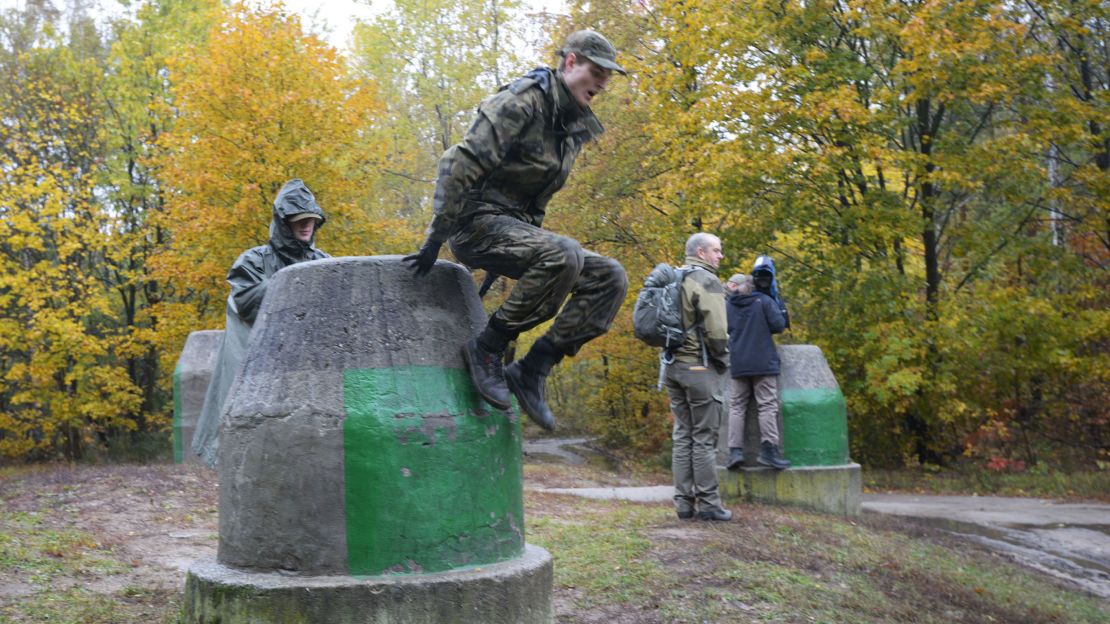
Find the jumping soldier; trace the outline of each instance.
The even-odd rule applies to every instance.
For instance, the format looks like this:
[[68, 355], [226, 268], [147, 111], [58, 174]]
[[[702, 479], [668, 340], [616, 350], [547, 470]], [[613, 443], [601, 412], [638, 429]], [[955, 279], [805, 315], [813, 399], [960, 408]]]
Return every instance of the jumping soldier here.
[[[546, 429], [554, 429], [554, 417], [545, 401], [545, 381], [553, 366], [567, 356], [574, 356], [586, 342], [608, 331], [628, 288], [625, 271], [617, 261], [583, 249], [577, 241], [542, 228], [547, 202], [563, 185], [582, 146], [604, 131], [589, 105], [605, 88], [613, 72], [627, 73], [616, 61], [616, 48], [598, 32], [581, 30], [570, 35], [559, 52], [562, 59], [557, 69], [538, 68], [507, 85], [480, 105], [476, 119], [462, 140], [444, 153], [439, 163], [433, 217], [420, 251], [405, 258], [419, 276], [429, 272], [443, 244], [448, 241], [456, 257], [469, 267], [483, 269], [490, 276], [502, 275], [518, 280], [505, 302], [491, 315], [486, 328], [464, 346], [463, 355], [472, 380], [481, 397], [498, 409], [508, 409], [510, 389], [529, 418]], [[503, 369], [501, 364], [508, 344], [520, 334], [554, 317], [552, 326], [523, 357]]]

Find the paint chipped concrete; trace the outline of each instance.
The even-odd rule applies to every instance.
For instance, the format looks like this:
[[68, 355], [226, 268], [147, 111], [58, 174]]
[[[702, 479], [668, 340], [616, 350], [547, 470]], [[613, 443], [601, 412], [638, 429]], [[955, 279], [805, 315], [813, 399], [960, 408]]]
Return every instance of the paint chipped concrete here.
[[[418, 278], [394, 256], [365, 258], [339, 258], [296, 264], [277, 273], [271, 282], [225, 410], [220, 449], [219, 549], [216, 561], [200, 563], [189, 571], [184, 621], [209, 624], [299, 622], [497, 622], [548, 623], [552, 620], [550, 554], [524, 544], [519, 421], [480, 403], [463, 368], [460, 345], [487, 320], [468, 270], [441, 260], [426, 277]], [[369, 418], [370, 426], [389, 425], [355, 444], [349, 428], [357, 411]], [[352, 472], [352, 461], [360, 467], [386, 466], [386, 473]], [[373, 402], [384, 397], [389, 406], [350, 405], [352, 397]], [[440, 453], [434, 462], [407, 453]], [[434, 553], [405, 549], [411, 544], [436, 549]], [[387, 481], [398, 489], [386, 496], [380, 488]], [[382, 450], [394, 452], [393, 463], [383, 462]], [[382, 551], [381, 544], [406, 546]]]

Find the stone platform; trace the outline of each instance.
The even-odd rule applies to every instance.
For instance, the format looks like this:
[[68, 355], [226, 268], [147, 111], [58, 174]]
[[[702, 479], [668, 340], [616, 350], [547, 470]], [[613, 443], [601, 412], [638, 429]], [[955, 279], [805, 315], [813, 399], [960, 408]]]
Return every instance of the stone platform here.
[[343, 576], [301, 576], [270, 572], [248, 572], [224, 566], [213, 560], [197, 561], [190, 567], [186, 581], [184, 622], [188, 624], [290, 624], [314, 623], [339, 624], [436, 624], [452, 622], [479, 622], [491, 624], [536, 624], [552, 622], [552, 558], [546, 550], [529, 544], [522, 557], [490, 565], [433, 574], [363, 577]]

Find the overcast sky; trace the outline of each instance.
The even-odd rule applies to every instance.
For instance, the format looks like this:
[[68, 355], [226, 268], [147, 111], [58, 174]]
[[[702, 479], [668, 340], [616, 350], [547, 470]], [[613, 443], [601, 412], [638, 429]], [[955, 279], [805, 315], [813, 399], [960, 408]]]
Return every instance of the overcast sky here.
[[[388, 9], [392, 4], [391, 0], [284, 0], [285, 6], [301, 15], [306, 28], [317, 33], [326, 33], [328, 41], [337, 48], [345, 49], [356, 19], [367, 19]], [[85, 4], [100, 7], [103, 14], [110, 15], [120, 15], [127, 11], [115, 0], [78, 0]], [[565, 0], [525, 0], [524, 4], [536, 10], [559, 12], [565, 10]], [[5, 9], [23, 6], [27, 0], [0, 0], [0, 8]], [[57, 8], [62, 8], [70, 5], [73, 0], [51, 0]], [[133, 0], [132, 5], [138, 5], [141, 0]]]

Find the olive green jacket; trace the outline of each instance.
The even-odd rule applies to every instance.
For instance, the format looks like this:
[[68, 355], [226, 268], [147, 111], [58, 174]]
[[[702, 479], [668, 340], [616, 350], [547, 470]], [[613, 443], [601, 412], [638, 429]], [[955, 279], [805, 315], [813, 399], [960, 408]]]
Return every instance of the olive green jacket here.
[[690, 363], [703, 363], [703, 342], [708, 362], [720, 372], [728, 370], [729, 360], [725, 291], [717, 276], [717, 270], [696, 257], [686, 257], [686, 267], [696, 267], [705, 270], [693, 270], [683, 279], [682, 290], [683, 323], [687, 330], [684, 343], [675, 353], [675, 360]]
[[572, 98], [560, 76], [549, 68], [540, 68], [513, 82], [480, 104], [476, 119], [462, 140], [444, 153], [439, 162], [437, 182], [433, 202], [434, 216], [427, 232], [429, 240], [444, 242], [478, 214], [506, 214], [539, 227], [543, 221], [548, 200], [564, 185], [582, 145], [604, 131], [590, 109], [582, 110]]

